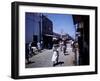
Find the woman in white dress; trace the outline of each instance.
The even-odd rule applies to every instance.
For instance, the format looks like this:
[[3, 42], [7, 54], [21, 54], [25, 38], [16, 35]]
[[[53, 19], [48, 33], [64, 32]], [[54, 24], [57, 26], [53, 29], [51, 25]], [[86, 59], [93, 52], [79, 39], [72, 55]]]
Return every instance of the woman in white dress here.
[[53, 54], [52, 58], [53, 66], [56, 66], [54, 65], [58, 63], [59, 56], [59, 53], [57, 47], [54, 46], [53, 49]]
[[37, 46], [38, 52], [41, 52], [41, 49], [40, 42], [37, 42]]

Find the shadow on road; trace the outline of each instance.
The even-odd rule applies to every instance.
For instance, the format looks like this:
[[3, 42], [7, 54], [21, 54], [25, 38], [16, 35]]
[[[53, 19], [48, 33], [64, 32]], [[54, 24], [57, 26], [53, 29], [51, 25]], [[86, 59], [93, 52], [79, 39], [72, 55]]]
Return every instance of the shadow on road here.
[[25, 64], [31, 64], [36, 62], [33, 61], [31, 61]]
[[54, 66], [60, 65], [63, 66], [61, 65], [65, 63], [61, 61], [56, 63], [55, 62]]

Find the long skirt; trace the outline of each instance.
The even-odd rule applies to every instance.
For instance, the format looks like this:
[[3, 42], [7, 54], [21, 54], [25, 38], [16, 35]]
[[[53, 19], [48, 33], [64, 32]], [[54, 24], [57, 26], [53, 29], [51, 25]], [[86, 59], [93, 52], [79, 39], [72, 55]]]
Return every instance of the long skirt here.
[[53, 62], [57, 61], [57, 52], [55, 50], [53, 53], [52, 60]]

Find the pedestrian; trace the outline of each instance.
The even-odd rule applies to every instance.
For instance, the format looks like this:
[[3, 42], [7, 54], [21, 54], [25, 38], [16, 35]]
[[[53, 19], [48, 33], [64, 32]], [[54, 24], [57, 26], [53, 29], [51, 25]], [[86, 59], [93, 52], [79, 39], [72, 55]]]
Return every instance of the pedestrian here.
[[63, 42], [61, 40], [59, 43], [60, 47], [60, 51], [64, 50], [63, 49]]
[[41, 41], [41, 51], [43, 48], [43, 41]]
[[31, 63], [30, 59], [28, 58], [30, 58], [29, 55], [29, 51], [28, 44], [26, 44], [25, 49], [25, 54], [27, 55], [25, 55], [27, 62], [27, 63]]
[[64, 41], [63, 50], [64, 55], [66, 52], [66, 47], [67, 49], [66, 42], [67, 41]]
[[52, 59], [53, 65], [54, 67], [56, 63], [57, 65], [59, 58], [59, 53], [58, 48], [59, 47], [55, 46], [53, 48], [53, 54]]
[[28, 46], [29, 52], [29, 56], [32, 57], [33, 56], [32, 51], [33, 51], [32, 48], [32, 42], [30, 42]]
[[37, 42], [37, 46], [38, 52], [41, 52], [41, 47], [40, 42]]

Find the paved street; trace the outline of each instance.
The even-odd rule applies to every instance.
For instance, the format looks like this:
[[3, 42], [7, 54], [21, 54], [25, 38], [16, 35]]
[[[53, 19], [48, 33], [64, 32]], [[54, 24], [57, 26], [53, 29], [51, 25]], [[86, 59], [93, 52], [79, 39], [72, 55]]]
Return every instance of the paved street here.
[[[29, 59], [33, 62], [32, 63], [26, 64], [26, 68], [30, 68], [39, 67], [52, 67], [53, 65], [52, 61], [51, 61], [53, 53], [53, 50], [44, 49], [44, 51], [43, 49], [41, 53], [39, 53], [31, 58]], [[75, 55], [73, 51], [72, 53], [72, 49], [69, 44], [68, 47], [66, 51], [68, 51], [68, 54], [64, 55], [62, 51], [61, 52], [59, 47], [59, 62], [65, 62], [61, 65], [62, 64], [59, 64], [54, 67], [63, 66], [73, 66], [74, 64], [75, 59]]]

